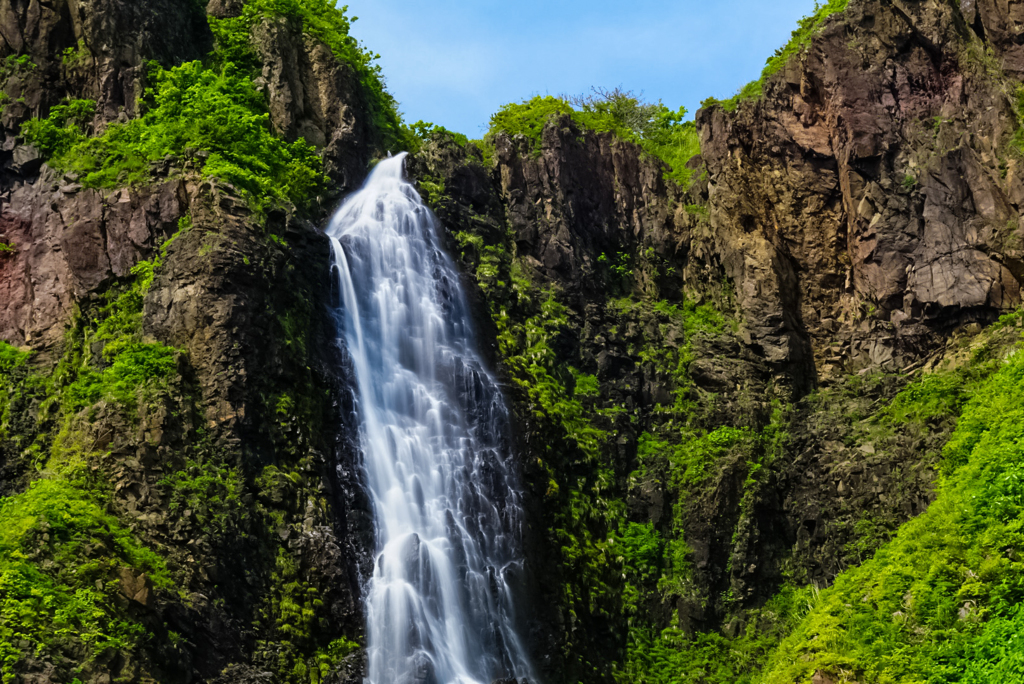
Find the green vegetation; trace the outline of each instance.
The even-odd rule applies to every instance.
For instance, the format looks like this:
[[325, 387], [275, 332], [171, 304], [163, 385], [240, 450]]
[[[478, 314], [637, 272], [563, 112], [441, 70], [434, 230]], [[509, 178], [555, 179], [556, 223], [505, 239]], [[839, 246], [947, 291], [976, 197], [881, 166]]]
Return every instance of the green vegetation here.
[[[1024, 586], [1024, 566], [1017, 561], [1016, 532], [1024, 496], [1017, 493], [1017, 445], [1024, 356], [1015, 350], [1007, 358], [1003, 352], [1016, 336], [1010, 325], [1016, 317], [1006, 319], [941, 367], [910, 382], [880, 409], [849, 401], [900, 379], [885, 375], [856, 376], [807, 400], [817, 415], [843, 410], [837, 420], [851, 425], [851, 445], [868, 441], [883, 446], [897, 434], [926, 435], [932, 430], [947, 431], [959, 415], [959, 425], [942, 453], [942, 471], [947, 473], [938, 502], [895, 534], [889, 522], [866, 517], [856, 523], [858, 549], [852, 562], [865, 561], [863, 566], [841, 574], [832, 588], [822, 591], [787, 583], [765, 607], [743, 614], [745, 627], [732, 637], [716, 632], [686, 636], [673, 626], [658, 635], [645, 626], [630, 630], [628, 656], [617, 675], [622, 682], [698, 682], [712, 684], [739, 682], [807, 682], [820, 670], [837, 682], [1013, 681], [1022, 671], [1015, 631], [1020, 619], [1016, 606]], [[646, 468], [668, 473], [670, 488], [685, 502], [690, 472], [702, 481], [701, 464], [720, 462], [722, 454], [748, 457], [748, 485], [769, 469], [788, 439], [783, 428], [792, 418], [777, 411], [761, 435], [729, 426], [687, 438], [680, 447], [646, 433], [639, 444], [640, 469], [630, 479], [643, 480]], [[686, 596], [689, 573], [688, 547], [680, 540], [666, 540], [657, 589], [667, 595]], [[930, 457], [927, 452], [917, 455], [923, 463]], [[680, 524], [678, 504], [673, 528]]]
[[291, 202], [302, 207], [315, 194], [322, 182], [321, 164], [314, 149], [303, 140], [288, 144], [270, 132], [264, 99], [248, 78], [229, 65], [218, 72], [204, 67], [200, 62], [192, 62], [167, 70], [155, 66], [149, 77], [154, 86], [147, 93], [148, 109], [143, 116], [124, 124], [111, 124], [100, 137], [89, 137], [84, 130], [94, 113], [95, 103], [79, 100], [53, 108], [48, 118], [29, 121], [22, 126], [22, 135], [49, 156], [51, 166], [80, 174], [84, 186], [110, 188], [147, 182], [151, 162], [180, 154], [190, 148], [207, 152], [201, 168], [202, 176], [221, 178], [234, 184], [254, 206], [260, 207], [273, 200]]
[[[453, 132], [441, 126], [420, 120], [408, 127], [408, 133], [412, 138], [420, 143], [433, 136], [443, 136], [449, 138], [456, 144], [460, 146], [465, 146], [470, 142], [467, 136], [459, 133]], [[411, 149], [410, 152], [415, 152], [415, 149]]]
[[386, 90], [380, 66], [374, 62], [380, 57], [369, 51], [349, 34], [351, 23], [357, 19], [347, 17], [348, 6], [337, 7], [332, 0], [250, 0], [245, 3], [242, 16], [231, 19], [209, 19], [217, 44], [214, 60], [223, 63], [233, 63], [253, 76], [257, 76], [261, 67], [250, 41], [250, 35], [256, 26], [267, 19], [286, 18], [300, 22], [304, 32], [324, 42], [339, 60], [347, 64], [355, 71], [369, 111], [372, 129], [378, 137], [377, 142], [383, 150], [407, 149], [408, 135], [403, 129], [395, 100]]
[[[312, 202], [325, 184], [321, 161], [314, 147], [304, 140], [289, 143], [272, 133], [266, 98], [252, 83], [263, 67], [250, 38], [258, 23], [280, 16], [300, 22], [304, 32], [325, 42], [337, 58], [355, 69], [368, 108], [372, 126], [383, 149], [406, 147], [412, 137], [401, 125], [396, 103], [386, 90], [375, 57], [349, 35], [350, 22], [345, 8], [337, 9], [327, 0], [256, 0], [246, 3], [242, 16], [232, 19], [209, 18], [218, 47], [206, 62], [190, 62], [166, 69], [151, 63], [147, 81], [150, 85], [138, 104], [143, 114], [130, 122], [110, 124], [98, 137], [90, 132], [96, 104], [88, 100], [71, 100], [52, 108], [47, 117], [24, 122], [20, 133], [47, 156], [52, 167], [79, 175], [84, 186], [109, 189], [148, 182], [153, 162], [195, 155], [201, 176], [222, 179], [233, 184], [253, 207], [261, 211], [271, 204], [289, 202], [303, 209]], [[67, 53], [65, 60], [76, 60], [78, 52]], [[16, 60], [11, 67], [21, 68]]]
[[59, 159], [67, 154], [86, 137], [83, 131], [92, 121], [95, 115], [96, 102], [89, 100], [66, 100], [63, 104], [53, 107], [47, 119], [33, 119], [24, 123], [21, 132], [27, 142], [34, 145], [45, 154]]
[[[1014, 681], [1024, 675], [1024, 661], [1018, 636], [1022, 617], [1019, 604], [1024, 596], [1024, 565], [1020, 560], [1024, 547], [1021, 526], [1024, 515], [1024, 457], [1020, 445], [1024, 431], [1024, 355], [1015, 350], [996, 373], [980, 385], [966, 405], [956, 431], [943, 453], [950, 474], [940, 483], [939, 496], [926, 513], [902, 527], [893, 541], [862, 566], [842, 574], [771, 659], [765, 682], [807, 681], [817, 669], [843, 681], [968, 682]], [[927, 395], [942, 395], [933, 383]], [[924, 404], [934, 405], [934, 396]]]
[[16, 252], [15, 244], [8, 242], [0, 241], [0, 256], [12, 254]]
[[734, 111], [741, 101], [760, 98], [767, 79], [782, 70], [790, 58], [802, 52], [808, 47], [813, 36], [821, 29], [827, 18], [846, 9], [849, 0], [828, 0], [823, 4], [816, 0], [814, 13], [803, 18], [798, 23], [798, 28], [792, 32], [791, 40], [784, 46], [776, 50], [775, 54], [768, 59], [759, 79], [747, 84], [733, 97], [722, 102], [711, 97], [702, 102], [702, 106], [721, 105], [728, 111]]
[[491, 143], [498, 131], [512, 135], [523, 134], [530, 142], [535, 154], [540, 154], [542, 130], [553, 117], [566, 114], [579, 126], [597, 132], [611, 132], [624, 140], [638, 144], [649, 154], [665, 162], [671, 168], [665, 175], [686, 187], [693, 172], [684, 165], [694, 156], [700, 153], [699, 140], [693, 121], [683, 122], [686, 112], [684, 108], [674, 111], [660, 103], [644, 103], [633, 93], [617, 89], [611, 91], [596, 90], [592, 96], [569, 99], [549, 96], [538, 96], [520, 103], [511, 103], [504, 106], [491, 118], [491, 127], [484, 141]]
[[806, 613], [818, 595], [811, 588], [799, 589], [786, 587], [763, 607], [748, 613], [746, 627], [733, 639], [718, 633], [699, 633], [689, 638], [677, 627], [670, 627], [657, 634], [644, 627], [632, 631], [627, 660], [622, 668], [615, 673], [616, 681], [622, 684], [754, 684], [765, 660]]
[[[65, 341], [65, 354], [50, 373], [28, 367], [31, 354], [0, 342], [0, 444], [10, 459], [21, 458], [36, 469], [38, 478], [26, 491], [0, 501], [0, 656], [4, 663], [4, 682], [13, 681], [16, 663], [30, 653], [50, 660], [75, 674], [122, 651], [129, 652], [145, 647], [153, 635], [131, 613], [121, 597], [125, 573], [157, 591], [170, 590], [171, 578], [160, 556], [143, 546], [107, 508], [109, 485], [96, 468], [101, 455], [95, 451], [95, 438], [88, 437], [91, 412], [104, 400], [130, 420], [141, 402], [164, 388], [177, 371], [178, 351], [141, 340], [142, 299], [152, 280], [154, 263], [145, 261], [133, 270], [133, 279], [109, 292], [92, 314], [79, 314]], [[102, 363], [94, 358], [101, 346]]]
[[151, 637], [145, 628], [128, 616], [115, 599], [123, 588], [119, 576], [127, 570], [134, 578], [144, 575], [157, 590], [168, 590], [172, 584], [162, 558], [141, 544], [103, 507], [104, 496], [82, 480], [43, 480], [35, 481], [26, 492], [0, 500], [0, 655], [4, 684], [15, 681], [16, 665], [26, 651], [61, 662], [66, 659], [73, 673], [115, 651], [134, 649]]

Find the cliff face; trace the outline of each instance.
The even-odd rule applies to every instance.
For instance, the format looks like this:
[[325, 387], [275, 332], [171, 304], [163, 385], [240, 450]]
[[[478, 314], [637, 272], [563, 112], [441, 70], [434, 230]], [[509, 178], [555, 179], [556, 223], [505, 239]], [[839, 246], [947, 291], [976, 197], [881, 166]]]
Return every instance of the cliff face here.
[[[756, 610], [782, 586], [826, 585], [845, 569], [858, 564], [934, 499], [938, 455], [955, 424], [955, 413], [894, 420], [885, 408], [919, 371], [963, 366], [965, 348], [996, 356], [1017, 338], [1013, 330], [973, 339], [986, 326], [1021, 301], [1020, 156], [1012, 139], [1018, 129], [1019, 12], [1013, 4], [855, 1], [831, 18], [784, 70], [766, 80], [762, 96], [732, 105], [710, 104], [697, 114], [703, 154], [690, 162], [697, 180], [686, 190], [663, 180], [657, 161], [612, 136], [579, 129], [567, 116], [548, 122], [540, 145], [498, 134], [493, 168], [440, 133], [421, 150], [414, 170], [479, 292], [482, 327], [495, 333], [496, 358], [519, 414], [520, 452], [532, 510], [528, 557], [537, 577], [535, 638], [550, 679], [607, 680], [638, 642], [665, 627], [738, 636], [748, 622], [770, 634], [773, 623]], [[639, 559], [640, 537], [659, 547], [658, 562]]]
[[[1006, 6], [991, 3], [962, 12], [957, 3], [854, 3], [816, 36], [810, 49], [767, 83], [763, 97], [731, 113], [718, 106], [702, 110], [698, 118], [710, 181], [711, 221], [726, 272], [732, 278], [755, 335], [776, 362], [801, 365], [800, 374], [809, 378], [872, 367], [907, 367], [930, 353], [956, 328], [972, 322], [988, 323], [996, 312], [1014, 308], [1020, 303], [1021, 247], [1018, 220], [1022, 188], [1018, 157], [1010, 152], [1007, 142], [1019, 125], [1015, 104], [1015, 47], [1008, 45], [1006, 27], [1015, 26]], [[986, 24], [1002, 28], [987, 40]]]
[[[568, 115], [548, 121], [540, 144], [499, 133], [489, 165], [480, 150], [441, 133], [426, 140], [408, 164], [461, 266], [482, 341], [514, 409], [515, 456], [526, 492], [527, 632], [543, 681], [647, 681], [643, 663], [719, 645], [730, 654], [748, 631], [777, 638], [779, 597], [804, 586], [824, 586], [863, 561], [934, 500], [939, 454], [956, 424], [965, 382], [984, 375], [1019, 335], [1013, 326], [978, 332], [1020, 303], [1024, 265], [1019, 220], [1024, 191], [1018, 142], [1024, 13], [1016, 3], [852, 0], [752, 99], [708, 105], [696, 115], [702, 146], [690, 188], [665, 180], [662, 165], [634, 144], [578, 127]], [[0, 659], [21, 681], [358, 682], [363, 675], [360, 578], [368, 576], [373, 525], [358, 479], [345, 354], [336, 347], [326, 240], [316, 228], [336, 200], [360, 182], [381, 138], [362, 76], [297, 16], [261, 15], [239, 35], [273, 133], [316, 146], [330, 182], [305, 210], [249, 207], [238, 188], [203, 176], [210, 150], [192, 149], [151, 162], [148, 181], [121, 188], [83, 187], [83, 178], [54, 170], [19, 132], [23, 122], [45, 116], [67, 96], [97, 102], [89, 135], [138, 117], [150, 59], [171, 66], [224, 50], [210, 29], [249, 19], [241, 0], [211, 0], [206, 15], [192, 0], [0, 1], [4, 141], [0, 154], [0, 341], [0, 432], [0, 515], [32, 522], [0, 532], [0, 571], [27, 580], [4, 595], [19, 612], [17, 624], [0, 625]], [[923, 378], [946, 383], [940, 407], [913, 404]], [[78, 617], [91, 611], [118, 629], [112, 638]], [[728, 664], [748, 674], [764, 664], [761, 646], [756, 659]]]
[[[29, 360], [5, 356], [0, 385], [4, 406], [0, 438], [0, 472], [6, 515], [24, 515], [30, 526], [3, 541], [4, 573], [30, 573], [30, 594], [4, 588], [11, 610], [0, 633], [4, 675], [19, 681], [310, 681], [360, 681], [362, 665], [356, 642], [363, 630], [360, 582], [372, 543], [372, 525], [357, 479], [348, 416], [352, 409], [332, 317], [329, 243], [317, 229], [334, 197], [362, 182], [375, 135], [356, 74], [295, 18], [265, 18], [248, 34], [272, 126], [286, 140], [305, 139], [320, 150], [332, 188], [304, 217], [282, 209], [254, 213], [231, 185], [205, 179], [200, 171], [211, 153], [195, 148], [150, 164], [149, 181], [120, 189], [83, 187], [79, 176], [57, 172], [18, 133], [23, 121], [44, 116], [65, 97], [96, 101], [90, 134], [141, 115], [135, 105], [147, 86], [147, 60], [169, 67], [206, 56], [216, 46], [205, 15], [193, 0], [58, 2], [0, 2], [4, 145], [0, 155], [0, 240], [10, 248], [0, 253], [0, 339], [33, 354]], [[242, 4], [211, 2], [214, 19], [239, 16]], [[111, 516], [100, 528], [83, 517], [85, 510]], [[30, 566], [10, 565], [15, 549], [28, 554]], [[56, 488], [31, 511], [26, 508], [45, 487]], [[101, 616], [101, 632], [90, 631], [89, 610]], [[91, 603], [65, 605], [72, 595]]]

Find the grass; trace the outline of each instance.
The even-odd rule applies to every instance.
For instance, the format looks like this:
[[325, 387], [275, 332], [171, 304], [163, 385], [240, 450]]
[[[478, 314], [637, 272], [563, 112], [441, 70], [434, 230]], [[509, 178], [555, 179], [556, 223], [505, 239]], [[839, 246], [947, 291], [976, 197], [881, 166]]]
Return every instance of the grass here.
[[967, 682], [1018, 681], [1024, 674], [1024, 641], [1018, 636], [1024, 620], [1020, 607], [1024, 594], [1024, 408], [1024, 355], [1015, 350], [995, 373], [974, 392], [943, 455], [953, 469], [940, 485], [938, 498], [924, 514], [901, 527], [895, 538], [862, 566], [842, 574], [771, 659], [764, 682], [807, 681], [819, 669], [839, 681], [918, 682]]
[[15, 681], [18, 663], [27, 651], [42, 657], [67, 659], [75, 671], [113, 651], [134, 649], [148, 638], [147, 630], [119, 607], [120, 569], [129, 568], [134, 576], [145, 574], [157, 590], [170, 590], [171, 580], [161, 556], [140, 544], [128, 530], [104, 509], [103, 495], [93, 491], [81, 481], [38, 480], [23, 493], [0, 500], [0, 657], [4, 684]]

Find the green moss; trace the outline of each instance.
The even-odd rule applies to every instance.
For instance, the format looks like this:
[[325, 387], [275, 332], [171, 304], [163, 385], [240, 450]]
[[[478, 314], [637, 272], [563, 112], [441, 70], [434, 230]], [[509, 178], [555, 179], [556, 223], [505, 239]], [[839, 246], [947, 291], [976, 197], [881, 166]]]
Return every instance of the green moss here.
[[786, 587], [763, 607], [748, 614], [745, 628], [733, 639], [719, 633], [703, 633], [687, 636], [676, 626], [659, 632], [643, 627], [631, 631], [627, 661], [615, 673], [616, 680], [622, 684], [752, 684], [759, 681], [760, 670], [773, 650], [807, 612], [815, 597], [813, 590]]
[[[948, 475], [939, 500], [923, 516], [905, 525], [890, 544], [895, 524], [883, 515], [865, 515], [855, 522], [850, 551], [854, 561], [868, 559], [863, 567], [845, 572], [826, 592], [786, 585], [765, 608], [745, 613], [746, 628], [732, 638], [716, 632], [687, 637], [672, 628], [659, 635], [641, 625], [630, 632], [630, 651], [619, 675], [622, 682], [809, 682], [818, 669], [835, 681], [1010, 681], [1020, 675], [1020, 643], [1013, 630], [1020, 626], [1017, 586], [1024, 587], [1024, 565], [1017, 563], [1016, 530], [1024, 497], [1017, 493], [1017, 428], [1007, 431], [1017, 417], [1023, 364], [1016, 353], [1004, 355], [1006, 333], [1017, 317], [1011, 316], [987, 333], [989, 339], [975, 340], [967, 358], [911, 381], [874, 415], [857, 414], [855, 398], [872, 395], [903, 379], [883, 374], [852, 377], [809, 399], [815, 413], [843, 410], [837, 421], [854, 422], [853, 441], [883, 444], [895, 434], [926, 434], [929, 429], [944, 429], [959, 416], [959, 424], [942, 457]], [[749, 516], [748, 499], [787, 448], [787, 427], [794, 418], [781, 404], [757, 437], [757, 449], [746, 449], [749, 474], [741, 509]], [[668, 595], [686, 596], [690, 592], [688, 547], [682, 539], [668, 539], [658, 589]], [[640, 461], [646, 467], [672, 457], [674, 446], [664, 438], [649, 434], [640, 439]], [[691, 441], [698, 453], [737, 432], [720, 429]], [[684, 500], [687, 490], [685, 477], [673, 479], [676, 495]], [[972, 468], [981, 453], [986, 460], [980, 473]], [[728, 440], [735, 447], [756, 436], [749, 433], [738, 441]]]
[[119, 572], [126, 567], [135, 576], [145, 574], [157, 590], [168, 590], [172, 582], [161, 557], [141, 544], [115, 518], [104, 510], [102, 498], [79, 481], [39, 480], [24, 493], [0, 500], [0, 660], [3, 664], [3, 683], [14, 682], [19, 661], [28, 654], [56, 660], [59, 666], [66, 659], [74, 670], [116, 651], [137, 649], [148, 637], [145, 627], [114, 599], [120, 591]]
[[24, 365], [31, 356], [31, 352], [21, 350], [4, 341], [0, 340], [0, 381], [8, 377], [12, 371]]

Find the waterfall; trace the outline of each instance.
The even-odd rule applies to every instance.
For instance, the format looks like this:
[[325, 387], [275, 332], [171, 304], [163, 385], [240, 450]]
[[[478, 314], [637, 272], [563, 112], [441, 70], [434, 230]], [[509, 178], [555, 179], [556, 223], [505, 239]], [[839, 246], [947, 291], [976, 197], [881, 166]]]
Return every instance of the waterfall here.
[[344, 202], [332, 219], [327, 232], [332, 241], [342, 341], [353, 363], [363, 473], [375, 514], [377, 555], [365, 599], [370, 684], [489, 684], [495, 679], [532, 677], [524, 646], [516, 632], [510, 580], [523, 566], [518, 542], [522, 516], [520, 498], [506, 452], [508, 414], [501, 393], [478, 356], [467, 305], [453, 261], [440, 248], [435, 218], [403, 176], [404, 154], [379, 162], [361, 190]]

